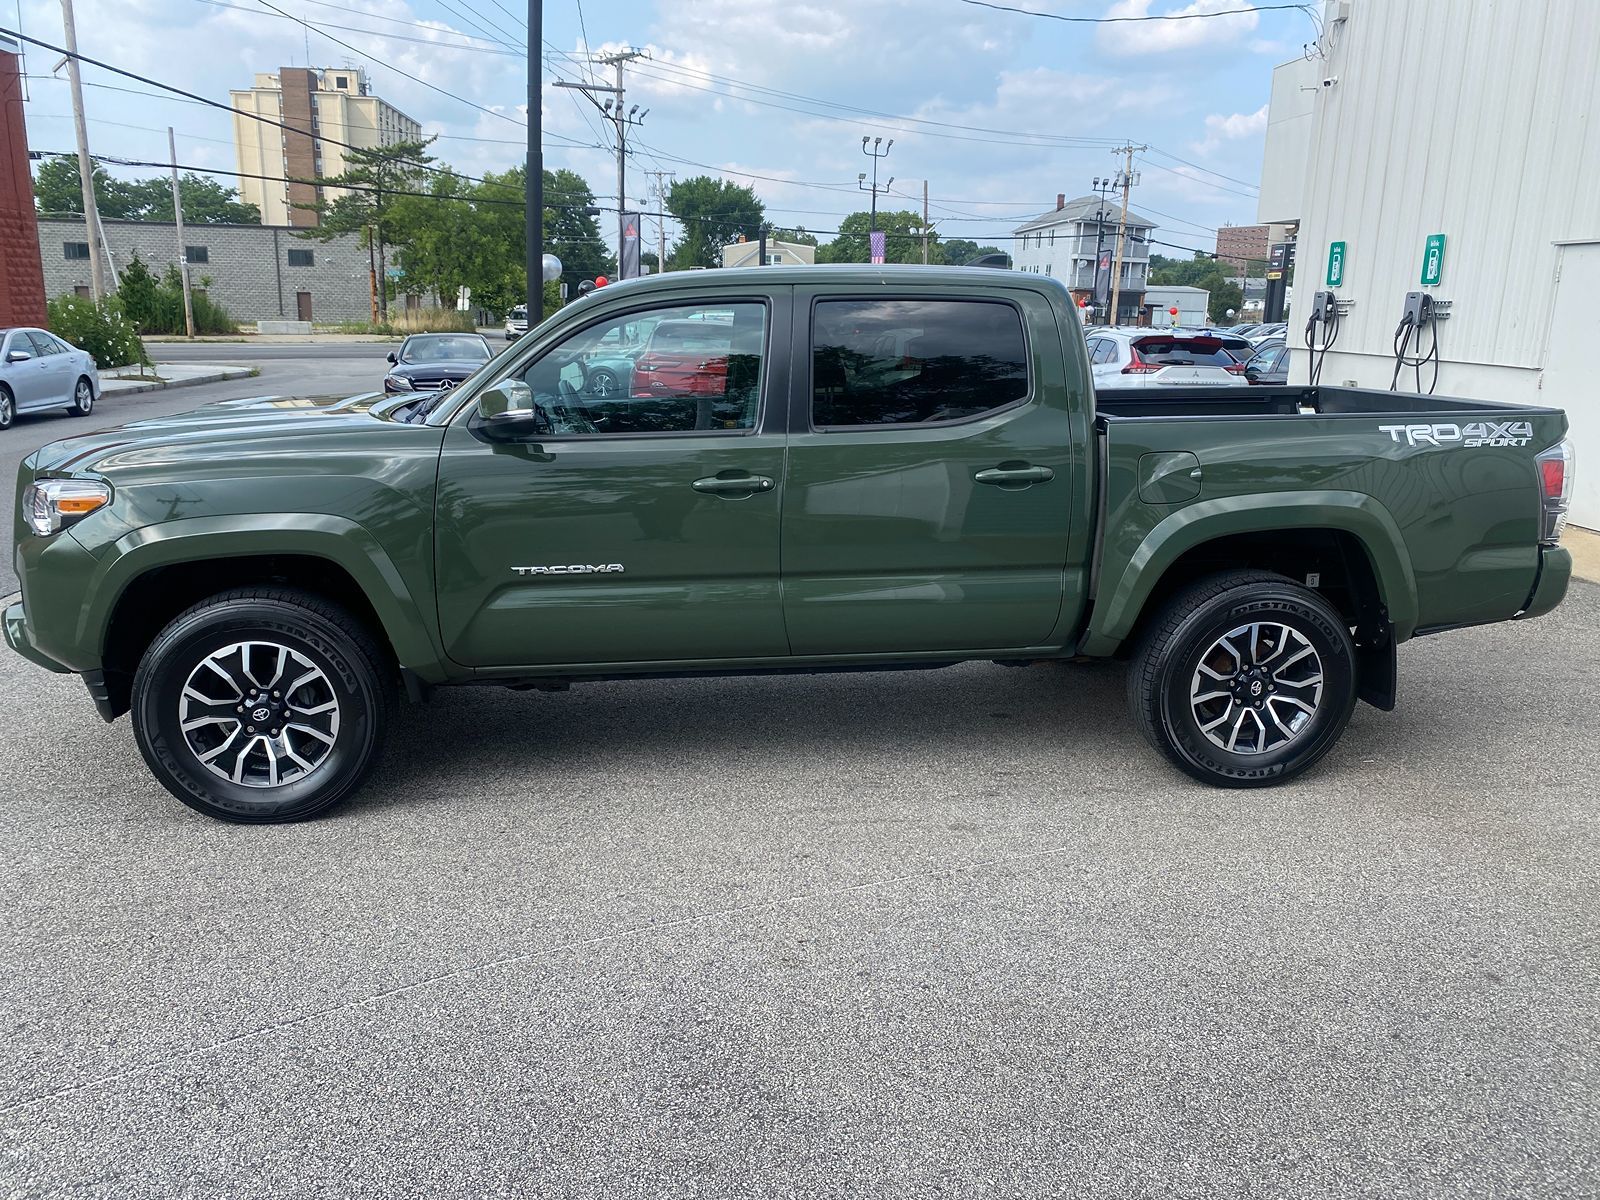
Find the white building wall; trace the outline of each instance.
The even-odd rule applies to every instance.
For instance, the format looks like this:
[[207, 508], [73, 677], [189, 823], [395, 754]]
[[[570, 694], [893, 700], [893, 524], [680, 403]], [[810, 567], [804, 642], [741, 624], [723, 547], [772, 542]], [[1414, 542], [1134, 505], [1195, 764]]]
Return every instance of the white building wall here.
[[[1311, 141], [1315, 96], [1323, 75], [1320, 61], [1300, 57], [1279, 66], [1273, 71], [1257, 220], [1268, 225], [1299, 221], [1304, 205], [1308, 149]], [[1280, 235], [1275, 232], [1269, 235], [1269, 241], [1278, 240]]]
[[[1447, 235], [1442, 281], [1433, 294], [1454, 304], [1440, 331], [1439, 393], [1575, 407], [1598, 403], [1592, 393], [1565, 387], [1558, 396], [1543, 389], [1563, 242], [1600, 241], [1600, 3], [1589, 0], [1349, 0], [1346, 20], [1330, 22], [1318, 75], [1338, 82], [1314, 93], [1296, 271], [1302, 311], [1312, 290], [1323, 288], [1330, 242], [1344, 240], [1348, 253], [1340, 297], [1354, 301], [1323, 370], [1322, 381], [1387, 388], [1393, 368], [1392, 343], [1406, 291], [1419, 290], [1424, 240], [1432, 232]], [[1306, 355], [1296, 352], [1290, 379], [1305, 379]], [[1580, 461], [1600, 462], [1600, 445], [1580, 446]], [[1600, 509], [1576, 514], [1585, 524], [1600, 524]]]

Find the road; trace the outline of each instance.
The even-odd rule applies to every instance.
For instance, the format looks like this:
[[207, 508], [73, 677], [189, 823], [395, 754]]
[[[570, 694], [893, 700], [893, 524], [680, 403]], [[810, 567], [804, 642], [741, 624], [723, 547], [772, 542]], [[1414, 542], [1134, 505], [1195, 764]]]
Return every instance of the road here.
[[154, 344], [150, 348], [154, 361], [218, 362], [258, 367], [260, 376], [214, 384], [107, 397], [88, 419], [71, 418], [62, 413], [20, 414], [11, 429], [0, 434], [0, 504], [5, 512], [0, 524], [0, 597], [18, 588], [12, 559], [13, 537], [11, 510], [17, 469], [24, 458], [46, 443], [132, 421], [190, 410], [212, 401], [262, 395], [314, 392], [355, 393], [381, 386], [387, 350], [382, 344], [235, 345], [219, 344]]
[[217, 825], [185, 809], [150, 781], [125, 725], [98, 722], [79, 684], [0, 654], [0, 905], [0, 1154], [8, 1196], [570, 1196], [1579, 1197], [1600, 1191], [1600, 817], [1600, 589], [1579, 583], [1565, 607], [1540, 621], [1456, 632], [1403, 646], [1401, 704], [1392, 715], [1361, 707], [1343, 744], [1309, 777], [1276, 791], [1210, 791], [1168, 771], [1131, 731], [1115, 665], [585, 685], [556, 696], [461, 688], [405, 715], [365, 793], [326, 820], [282, 828]]

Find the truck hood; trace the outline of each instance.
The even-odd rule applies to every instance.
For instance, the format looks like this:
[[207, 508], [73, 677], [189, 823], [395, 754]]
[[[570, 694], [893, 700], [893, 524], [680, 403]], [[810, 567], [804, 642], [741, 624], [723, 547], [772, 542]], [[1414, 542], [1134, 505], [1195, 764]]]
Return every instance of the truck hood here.
[[195, 462], [211, 457], [234, 457], [241, 444], [282, 437], [358, 436], [394, 426], [392, 411], [416, 400], [415, 396], [388, 397], [378, 392], [347, 396], [273, 396], [214, 402], [185, 412], [146, 419], [48, 444], [32, 455], [27, 464], [37, 473], [90, 471], [110, 475], [128, 467], [147, 467], [158, 463]]

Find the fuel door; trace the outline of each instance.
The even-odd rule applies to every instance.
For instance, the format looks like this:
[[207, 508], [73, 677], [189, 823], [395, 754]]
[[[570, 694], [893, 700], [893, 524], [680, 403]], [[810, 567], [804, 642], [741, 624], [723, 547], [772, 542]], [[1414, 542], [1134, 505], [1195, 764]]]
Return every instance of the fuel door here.
[[1202, 471], [1195, 453], [1182, 451], [1166, 451], [1143, 454], [1138, 463], [1138, 495], [1146, 504], [1161, 505], [1185, 502], [1197, 498], [1201, 493]]

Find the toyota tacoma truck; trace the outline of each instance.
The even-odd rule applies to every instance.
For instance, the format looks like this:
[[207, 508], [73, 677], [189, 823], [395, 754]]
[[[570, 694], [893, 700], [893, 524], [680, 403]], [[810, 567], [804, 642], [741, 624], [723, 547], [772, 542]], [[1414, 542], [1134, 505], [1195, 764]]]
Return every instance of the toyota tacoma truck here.
[[[1057, 280], [994, 270], [839, 266], [668, 274], [608, 287], [558, 311], [453, 390], [421, 396], [236, 400], [56, 442], [29, 457], [18, 478], [15, 558], [22, 599], [3, 614], [8, 643], [42, 668], [81, 675], [103, 719], [127, 714], [149, 769], [183, 803], [220, 819], [260, 823], [311, 817], [351, 794], [375, 763], [395, 702], [458, 683], [558, 690], [582, 681], [682, 674], [815, 671], [1125, 657], [1131, 713], [1147, 738], [1180, 771], [1225, 787], [1277, 784], [1303, 773], [1334, 747], [1357, 701], [1394, 707], [1397, 646], [1422, 634], [1544, 614], [1564, 597], [1572, 560], [1558, 542], [1573, 480], [1562, 411], [1340, 387], [1169, 388], [1095, 393], [1075, 305]], [[620, 387], [614, 346], [667, 321], [681, 333], [670, 351], [635, 356]]]

